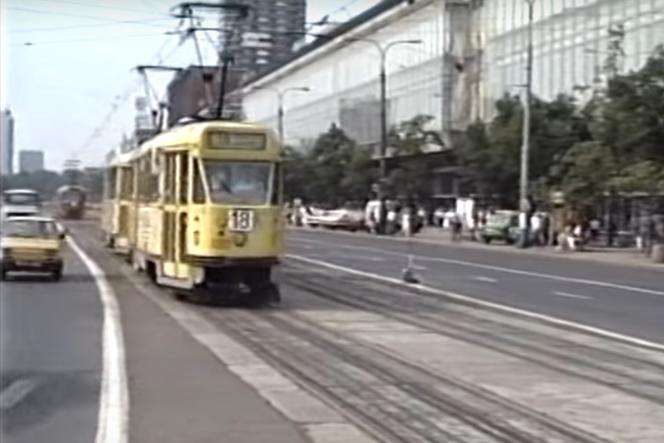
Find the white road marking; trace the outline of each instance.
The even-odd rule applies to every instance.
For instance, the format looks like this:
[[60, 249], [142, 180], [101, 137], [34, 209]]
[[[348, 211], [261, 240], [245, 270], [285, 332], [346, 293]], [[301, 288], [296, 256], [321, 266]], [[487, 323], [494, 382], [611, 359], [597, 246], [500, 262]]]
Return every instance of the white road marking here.
[[497, 283], [498, 281], [497, 279], [489, 277], [483, 276], [472, 276], [471, 278], [474, 280], [482, 282], [491, 283]]
[[120, 311], [116, 296], [103, 271], [78, 245], [72, 238], [68, 237], [68, 244], [77, 254], [86, 266], [95, 280], [103, 307], [103, 336], [102, 340], [103, 350], [103, 367], [99, 403], [98, 422], [95, 443], [128, 443], [129, 400], [126, 369], [126, 360], [121, 321]]
[[569, 298], [579, 299], [586, 300], [590, 300], [594, 298], [592, 297], [591, 297], [583, 295], [575, 294], [567, 292], [558, 291], [554, 291], [553, 294], [556, 295]]
[[[139, 278], [130, 271], [123, 271], [125, 275], [138, 291], [176, 321], [195, 340], [210, 351], [227, 369], [253, 388], [273, 407], [279, 411], [287, 418], [304, 429], [313, 443], [357, 442], [362, 443], [378, 443], [354, 425], [347, 421], [338, 410], [304, 389], [270, 365], [246, 346], [223, 332], [209, 320], [189, 306], [174, 300], [168, 294], [153, 287], [145, 287]], [[337, 441], [332, 438], [331, 431], [337, 431]]]
[[[518, 269], [478, 263], [461, 260], [415, 255], [416, 260], [429, 261], [446, 263], [508, 273], [571, 283], [575, 283], [640, 293], [652, 295], [664, 296], [664, 291], [600, 281], [578, 278], [568, 277], [552, 274], [548, 274]], [[378, 252], [386, 255], [403, 256], [403, 253], [386, 250], [379, 248], [336, 244], [333, 246], [354, 250]], [[296, 239], [296, 241], [313, 243], [330, 246], [329, 243], [313, 240]]]
[[571, 321], [566, 320], [551, 316], [482, 300], [477, 298], [435, 288], [420, 284], [408, 284], [398, 279], [349, 268], [326, 262], [292, 254], [286, 254], [286, 257], [303, 262], [380, 281], [409, 288], [415, 288], [421, 291], [477, 305], [515, 314], [561, 326], [567, 327], [641, 347], [664, 352], [664, 344], [650, 341]]
[[13, 382], [0, 393], [0, 410], [4, 411], [12, 409], [24, 399], [38, 386], [39, 382], [33, 378], [25, 378], [23, 379], [19, 379]]

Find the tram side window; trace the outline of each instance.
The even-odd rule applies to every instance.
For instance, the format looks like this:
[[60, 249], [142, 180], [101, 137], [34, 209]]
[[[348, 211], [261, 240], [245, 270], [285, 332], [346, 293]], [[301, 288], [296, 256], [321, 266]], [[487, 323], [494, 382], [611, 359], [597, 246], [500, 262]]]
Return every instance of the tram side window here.
[[176, 157], [171, 154], [164, 156], [165, 164], [165, 185], [164, 192], [165, 202], [169, 204], [175, 203], [175, 197], [176, 191], [175, 186], [176, 182], [175, 178], [176, 172]]
[[152, 203], [157, 202], [159, 198], [158, 179], [158, 175], [153, 172], [150, 158], [146, 155], [143, 159], [139, 160], [139, 174], [138, 179], [139, 201], [146, 203]]
[[188, 203], [189, 185], [189, 165], [190, 159], [186, 153], [181, 153], [183, 154], [179, 154], [180, 170], [179, 180], [180, 186], [180, 192], [179, 199], [180, 203], [184, 204]]
[[116, 191], [117, 169], [114, 167], [106, 169], [105, 190], [106, 198], [111, 199], [116, 199]]
[[201, 166], [199, 162], [195, 162], [193, 170], [193, 203], [197, 203], [201, 204], [205, 203], [205, 193], [202, 180], [202, 176], [200, 172], [200, 168]]
[[283, 185], [282, 170], [281, 164], [277, 163], [274, 166], [274, 170], [272, 190], [271, 203], [274, 206], [279, 205], [281, 200], [282, 188]]
[[132, 167], [122, 168], [121, 175], [121, 181], [120, 198], [126, 200], [133, 198], [134, 190], [134, 171]]

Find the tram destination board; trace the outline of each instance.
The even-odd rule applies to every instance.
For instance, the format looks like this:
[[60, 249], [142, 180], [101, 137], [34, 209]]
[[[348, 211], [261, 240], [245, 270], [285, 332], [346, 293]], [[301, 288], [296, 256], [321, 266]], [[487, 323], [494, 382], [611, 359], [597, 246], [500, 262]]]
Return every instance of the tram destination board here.
[[208, 134], [208, 143], [209, 149], [238, 150], [264, 150], [266, 146], [266, 135], [262, 133], [239, 132], [213, 131]]

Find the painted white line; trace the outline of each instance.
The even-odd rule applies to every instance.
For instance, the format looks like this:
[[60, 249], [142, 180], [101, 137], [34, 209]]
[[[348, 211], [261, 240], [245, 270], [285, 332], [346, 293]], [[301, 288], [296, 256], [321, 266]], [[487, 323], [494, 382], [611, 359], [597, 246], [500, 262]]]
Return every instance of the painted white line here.
[[[174, 300], [154, 287], [146, 287], [137, 275], [133, 274], [131, 270], [123, 270], [124, 274], [139, 292], [177, 322], [193, 339], [206, 348], [230, 371], [250, 386], [273, 407], [282, 413], [285, 417], [303, 428], [313, 443], [331, 443], [340, 442], [377, 443], [353, 424], [343, 417], [341, 412], [284, 375], [243, 344], [222, 331], [212, 322], [186, 304]], [[338, 431], [338, 440], [333, 440], [329, 434], [333, 430]]]
[[579, 299], [586, 300], [590, 300], [594, 298], [588, 296], [559, 291], [554, 291], [553, 294], [556, 295], [569, 298]]
[[[414, 255], [417, 260], [424, 261], [438, 262], [471, 267], [513, 274], [546, 279], [594, 286], [621, 290], [652, 295], [664, 296], [664, 291], [600, 281], [549, 274], [504, 267], [460, 260], [418, 255]], [[403, 256], [403, 253], [391, 251], [379, 248], [338, 244], [333, 244], [335, 246], [347, 249], [377, 252], [387, 255], [399, 256]], [[313, 240], [309, 240], [297, 239], [297, 241], [306, 242], [330, 246], [330, 243]]]
[[23, 378], [25, 379], [20, 379], [13, 382], [0, 393], [0, 410], [6, 411], [11, 409], [21, 402], [23, 400], [38, 386], [39, 382], [33, 378]]
[[119, 305], [114, 292], [103, 271], [78, 245], [72, 238], [68, 237], [68, 244], [77, 254], [86, 266], [95, 280], [103, 307], [103, 329], [102, 333], [103, 361], [102, 376], [99, 403], [98, 422], [95, 443], [128, 443], [129, 401], [126, 370], [126, 361]]
[[650, 341], [571, 321], [566, 320], [551, 316], [482, 300], [477, 298], [435, 288], [420, 284], [408, 284], [399, 279], [357, 270], [322, 261], [291, 254], [286, 254], [287, 258], [326, 268], [348, 273], [392, 284], [410, 288], [415, 288], [421, 291], [480, 306], [494, 309], [554, 324], [559, 326], [563, 326], [630, 344], [650, 349], [664, 352], [664, 344]]
[[497, 283], [498, 281], [497, 279], [489, 277], [483, 276], [472, 276], [471, 279], [482, 282], [491, 283]]

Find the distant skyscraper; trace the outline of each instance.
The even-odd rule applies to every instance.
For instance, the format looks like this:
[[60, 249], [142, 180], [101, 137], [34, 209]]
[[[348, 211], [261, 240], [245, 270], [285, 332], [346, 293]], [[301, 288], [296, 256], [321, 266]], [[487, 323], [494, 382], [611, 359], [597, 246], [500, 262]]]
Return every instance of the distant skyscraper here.
[[239, 3], [250, 6], [249, 17], [239, 22], [222, 15], [220, 19], [220, 29], [233, 32], [222, 32], [220, 42], [221, 49], [225, 50], [234, 56], [234, 68], [242, 71], [243, 81], [256, 74], [271, 69], [284, 63], [292, 55], [294, 43], [303, 37], [297, 34], [305, 31], [306, 8], [306, 0], [240, 0]]
[[44, 169], [44, 155], [43, 151], [37, 150], [21, 150], [19, 153], [19, 173], [29, 173], [39, 171]]
[[14, 119], [10, 110], [3, 110], [1, 115], [0, 126], [0, 150], [1, 154], [0, 163], [0, 173], [3, 175], [13, 175], [14, 143]]

